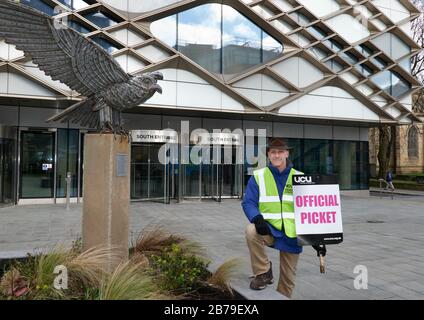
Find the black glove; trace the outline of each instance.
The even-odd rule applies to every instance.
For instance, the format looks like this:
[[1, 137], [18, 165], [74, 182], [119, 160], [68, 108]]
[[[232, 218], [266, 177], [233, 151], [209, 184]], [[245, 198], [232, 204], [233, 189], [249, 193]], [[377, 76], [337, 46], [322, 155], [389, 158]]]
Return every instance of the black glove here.
[[262, 215], [258, 215], [258, 216], [254, 218], [253, 223], [255, 224], [256, 230], [259, 235], [269, 235], [270, 233], [270, 232], [269, 228]]
[[318, 256], [323, 256], [323, 258], [326, 254], [327, 250], [326, 251], [326, 246], [324, 245], [315, 245], [311, 246], [317, 251], [317, 256], [320, 257]]

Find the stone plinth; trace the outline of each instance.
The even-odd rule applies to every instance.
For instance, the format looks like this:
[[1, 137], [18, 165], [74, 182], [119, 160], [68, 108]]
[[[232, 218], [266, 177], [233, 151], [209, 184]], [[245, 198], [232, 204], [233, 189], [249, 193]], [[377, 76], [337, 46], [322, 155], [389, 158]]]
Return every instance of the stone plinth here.
[[[84, 147], [83, 208], [83, 224], [82, 228], [83, 246], [84, 250], [88, 249], [92, 247], [104, 245], [109, 246], [119, 246], [119, 253], [123, 259], [128, 259], [129, 214], [130, 198], [130, 144], [128, 139], [110, 134], [87, 134], [85, 137]], [[114, 268], [110, 264], [109, 269]]]

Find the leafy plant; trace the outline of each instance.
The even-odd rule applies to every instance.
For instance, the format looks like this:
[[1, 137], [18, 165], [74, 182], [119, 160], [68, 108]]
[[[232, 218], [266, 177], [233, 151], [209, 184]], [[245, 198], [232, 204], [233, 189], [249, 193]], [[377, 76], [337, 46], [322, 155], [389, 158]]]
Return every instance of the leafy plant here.
[[159, 276], [161, 279], [161, 286], [166, 290], [187, 292], [194, 289], [197, 283], [206, 280], [208, 275], [207, 266], [210, 264], [203, 259], [191, 254], [187, 254], [178, 244], [173, 244], [164, 250], [161, 255], [155, 255], [151, 256], [152, 267], [159, 271]]

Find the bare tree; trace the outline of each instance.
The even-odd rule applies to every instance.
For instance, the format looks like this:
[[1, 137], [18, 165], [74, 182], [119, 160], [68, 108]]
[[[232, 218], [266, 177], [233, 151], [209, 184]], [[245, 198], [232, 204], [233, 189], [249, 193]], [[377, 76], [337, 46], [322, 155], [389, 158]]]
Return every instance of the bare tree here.
[[395, 126], [384, 125], [380, 126], [378, 131], [379, 135], [379, 139], [378, 141], [379, 145], [377, 158], [379, 163], [378, 177], [384, 179], [387, 172], [390, 166], [391, 155], [393, 147], [395, 143], [395, 130], [396, 130]]
[[[424, 52], [422, 51], [416, 55], [412, 57], [411, 62], [411, 74], [424, 83]], [[422, 49], [424, 46], [424, 14], [421, 14], [419, 17], [412, 21], [412, 26], [413, 38], [420, 46]], [[422, 88], [414, 95], [413, 100], [413, 111], [417, 113], [424, 113], [424, 91]], [[413, 0], [413, 3], [419, 8], [422, 13], [424, 12], [424, 2], [421, 0]]]

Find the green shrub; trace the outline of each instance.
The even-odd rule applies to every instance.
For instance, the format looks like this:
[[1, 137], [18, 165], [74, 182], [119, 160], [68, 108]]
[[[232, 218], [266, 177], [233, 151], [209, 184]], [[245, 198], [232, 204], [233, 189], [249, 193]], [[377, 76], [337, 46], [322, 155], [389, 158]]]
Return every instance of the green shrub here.
[[162, 289], [171, 291], [182, 292], [188, 292], [191, 290], [195, 289], [197, 283], [206, 280], [209, 275], [207, 268], [210, 263], [192, 254], [188, 254], [177, 244], [172, 244], [171, 246], [166, 248], [161, 255], [152, 255], [151, 258], [152, 267], [158, 271], [159, 276], [161, 279], [161, 285]]

